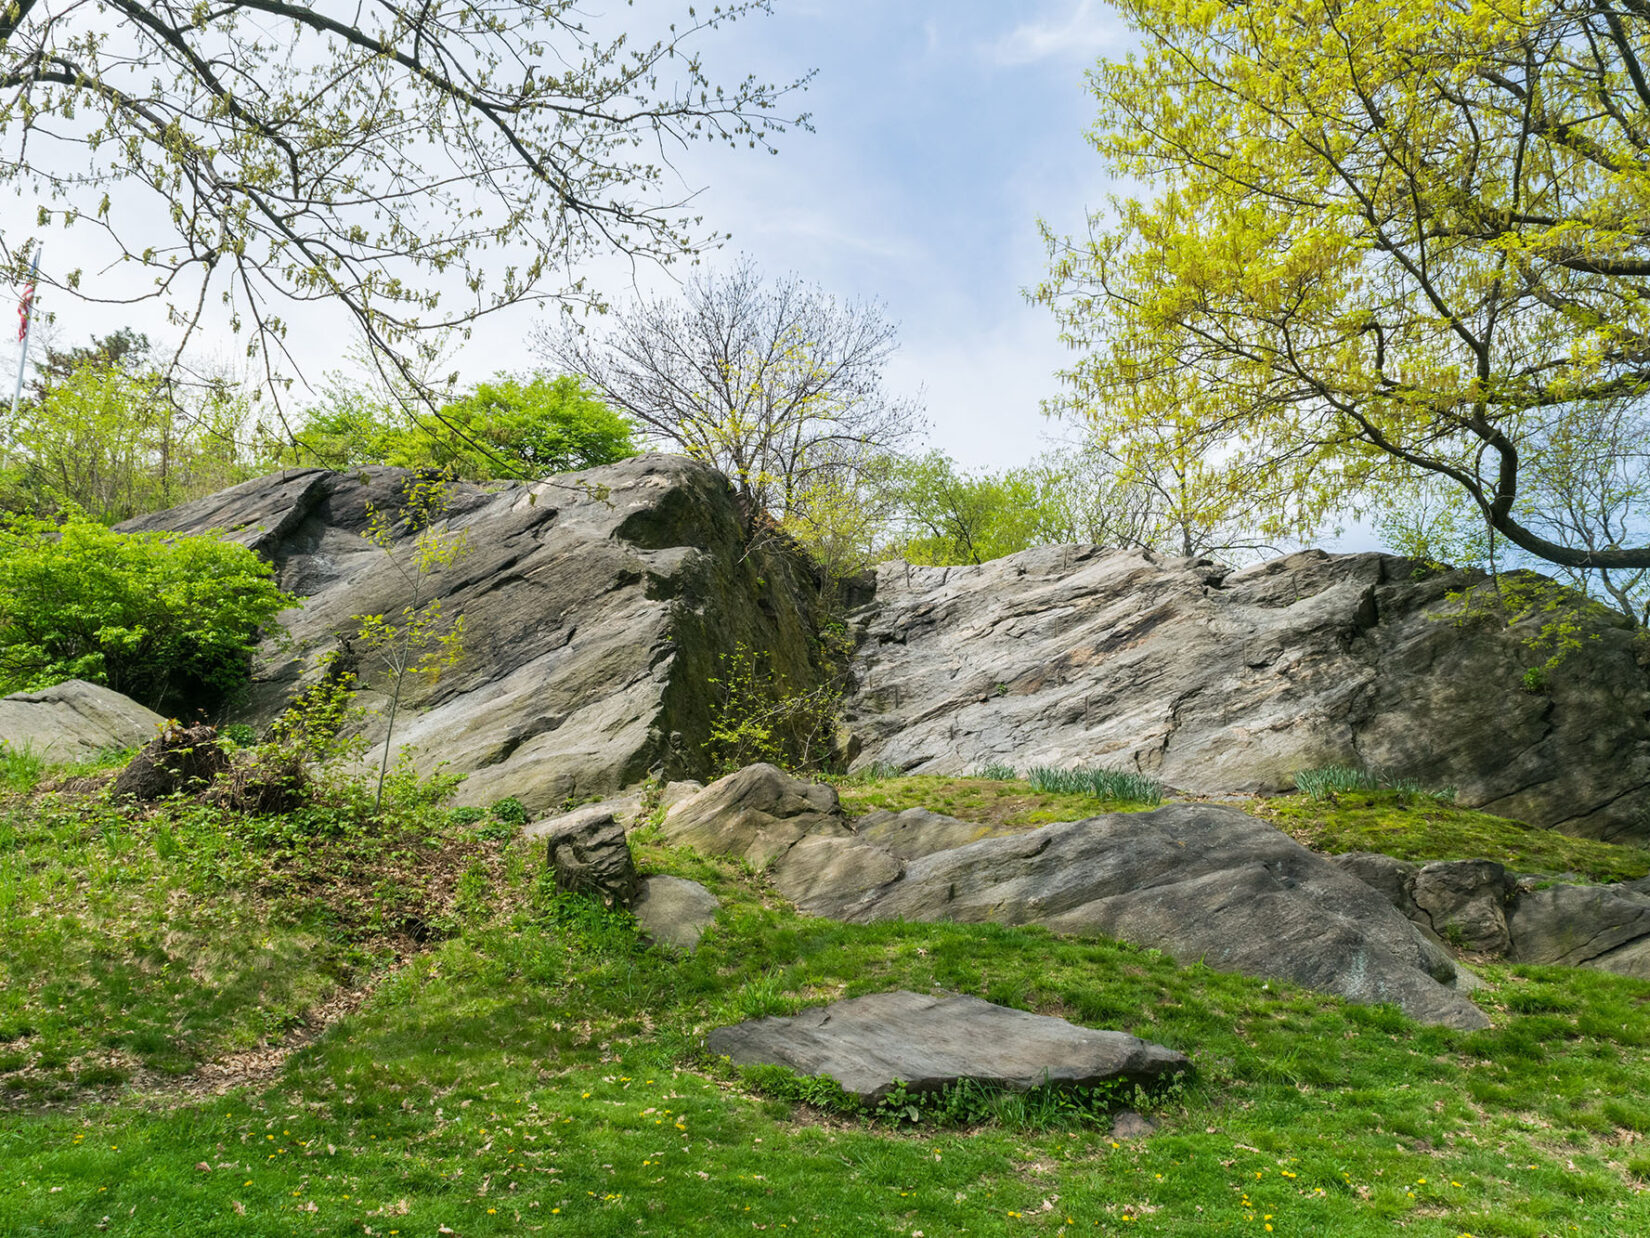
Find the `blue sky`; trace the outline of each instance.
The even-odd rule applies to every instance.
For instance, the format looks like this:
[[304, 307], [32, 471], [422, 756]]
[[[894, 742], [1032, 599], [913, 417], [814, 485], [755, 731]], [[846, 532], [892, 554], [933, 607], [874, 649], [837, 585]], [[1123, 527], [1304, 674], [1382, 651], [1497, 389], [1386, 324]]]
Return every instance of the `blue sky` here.
[[[818, 71], [795, 105], [812, 113], [814, 129], [782, 138], [779, 155], [699, 145], [683, 153], [677, 168], [709, 227], [734, 234], [727, 248], [707, 260], [715, 266], [749, 254], [772, 276], [793, 272], [842, 298], [880, 301], [900, 330], [901, 348], [888, 373], [899, 394], [925, 393], [932, 442], [971, 467], [1019, 464], [1047, 445], [1048, 435], [1076, 432], [1043, 419], [1038, 402], [1055, 391], [1054, 371], [1067, 359], [1048, 312], [1025, 303], [1021, 291], [1039, 280], [1045, 261], [1035, 224], [1040, 215], [1065, 232], [1082, 229], [1086, 208], [1102, 201], [1108, 184], [1083, 135], [1094, 113], [1082, 76], [1099, 54], [1122, 51], [1124, 34], [1109, 8], [1095, 0], [774, 0], [772, 16], [750, 16], [700, 40], [702, 56], [714, 79], [734, 83], [749, 73], [776, 82]], [[467, 379], [534, 364], [527, 340], [541, 311], [520, 309], [489, 318], [457, 360]], [[68, 344], [128, 324], [166, 336], [155, 304], [133, 308], [81, 306], [53, 293], [42, 304], [59, 315], [54, 338]], [[290, 345], [311, 382], [340, 363], [348, 335], [323, 307], [294, 314]], [[687, 0], [587, 0], [594, 22], [621, 22], [648, 41], [686, 10]], [[114, 279], [85, 229], [45, 237], [49, 267], [83, 266], [98, 279]], [[628, 293], [629, 267], [607, 262], [589, 272], [611, 296]], [[134, 201], [120, 208], [140, 213], [164, 237], [164, 214], [154, 202]], [[33, 219], [26, 193], [0, 216], [0, 227]], [[207, 339], [224, 359], [237, 355], [226, 329]], [[671, 277], [654, 271], [644, 286], [665, 291]]]
[[925, 392], [933, 442], [969, 466], [996, 466], [1028, 460], [1048, 435], [1073, 432], [1040, 416], [1039, 401], [1055, 391], [1054, 371], [1067, 360], [1048, 311], [1026, 304], [1021, 291], [1039, 280], [1045, 261], [1035, 222], [1041, 215], [1063, 232], [1081, 229], [1086, 208], [1103, 200], [1108, 181], [1084, 137], [1094, 110], [1082, 76], [1098, 55], [1126, 49], [1126, 31], [1099, 0], [830, 0], [776, 0], [773, 16], [747, 18], [705, 42], [706, 61], [728, 76], [747, 69], [777, 81], [818, 70], [802, 100], [816, 131], [789, 135], [777, 156], [721, 150], [692, 151], [681, 166], [688, 181], [706, 186], [700, 201], [708, 223], [734, 234], [725, 256], [748, 252], [770, 273], [793, 272], [841, 297], [880, 300], [899, 327], [902, 346], [888, 376], [901, 393]]

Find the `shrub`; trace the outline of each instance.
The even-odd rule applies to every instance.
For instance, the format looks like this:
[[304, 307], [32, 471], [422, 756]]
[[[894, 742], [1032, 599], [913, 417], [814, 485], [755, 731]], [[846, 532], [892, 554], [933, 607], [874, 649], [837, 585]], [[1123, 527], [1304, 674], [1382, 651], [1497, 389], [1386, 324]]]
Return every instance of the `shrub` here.
[[1062, 794], [1087, 794], [1099, 799], [1154, 805], [1161, 803], [1163, 794], [1161, 782], [1141, 773], [1100, 768], [1062, 769], [1035, 767], [1028, 772], [1027, 778], [1033, 789], [1040, 792]]
[[75, 677], [103, 684], [163, 713], [180, 714], [196, 708], [214, 709], [245, 688], [253, 645], [275, 614], [296, 602], [274, 584], [272, 570], [247, 548], [208, 537], [118, 533], [77, 515], [58, 527], [37, 519], [15, 517], [0, 521], [0, 694], [46, 687]]

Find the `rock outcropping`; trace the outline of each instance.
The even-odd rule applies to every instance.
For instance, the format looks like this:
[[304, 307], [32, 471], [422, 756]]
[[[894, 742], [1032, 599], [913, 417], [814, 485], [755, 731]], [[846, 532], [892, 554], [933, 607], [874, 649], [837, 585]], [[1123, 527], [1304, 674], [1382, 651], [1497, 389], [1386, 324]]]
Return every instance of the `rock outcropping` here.
[[1482, 1011], [1449, 985], [1456, 973], [1450, 956], [1370, 886], [1256, 818], [1224, 806], [1174, 803], [1151, 812], [1110, 814], [968, 841], [984, 828], [921, 810], [849, 821], [831, 788], [796, 781], [771, 766], [757, 765], [727, 776], [669, 810], [662, 829], [667, 841], [768, 866], [773, 886], [806, 913], [857, 923], [892, 920], [1033, 924], [1071, 935], [1113, 937], [1164, 950], [1184, 962], [1202, 961], [1217, 969], [1288, 980], [1363, 1003], [1394, 1002], [1418, 1020], [1468, 1028], [1488, 1026]]
[[962, 773], [996, 761], [1017, 767], [1102, 765], [1151, 773], [1173, 787], [1197, 794], [1287, 790], [1296, 771], [1335, 763], [1387, 770], [1436, 786], [1453, 786], [1466, 805], [1579, 835], [1650, 840], [1650, 676], [1640, 662], [1645, 646], [1606, 614], [1580, 617], [1579, 645], [1536, 692], [1526, 691], [1523, 672], [1548, 654], [1526, 643], [1539, 635], [1542, 616], [1508, 630], [1490, 613], [1463, 619], [1461, 604], [1447, 597], [1482, 582], [1470, 573], [1430, 574], [1417, 562], [1383, 555], [1303, 552], [1233, 572], [1204, 560], [1163, 560], [1147, 553], [1050, 546], [974, 567], [881, 566], [873, 602], [856, 616], [862, 634], [848, 718], [862, 746], [857, 767], [884, 762], [909, 773]]
[[91, 760], [106, 751], [140, 747], [153, 739], [166, 719], [109, 688], [79, 680], [71, 680], [37, 692], [21, 692], [0, 698], [0, 743], [18, 752], [26, 752], [50, 764], [68, 764]]
[[[467, 537], [469, 553], [429, 581], [447, 616], [464, 615], [463, 660], [432, 685], [417, 683], [397, 722], [392, 746], [408, 745], [420, 767], [468, 774], [458, 798], [480, 804], [513, 794], [534, 812], [636, 783], [654, 769], [668, 776], [702, 775], [724, 656], [747, 648], [774, 680], [803, 690], [813, 685], [820, 584], [813, 568], [779, 539], [750, 538], [725, 478], [706, 466], [679, 457], [647, 456], [530, 485], [451, 485], [444, 531]], [[399, 529], [396, 561], [364, 537], [373, 511], [400, 513], [410, 473], [375, 467], [354, 475], [301, 469], [249, 483], [125, 527], [195, 533], [217, 530], [255, 549], [275, 565], [281, 587], [304, 597], [303, 607], [283, 615], [284, 633], [261, 650], [245, 720], [266, 724], [319, 675], [320, 656], [337, 651], [361, 674], [366, 705], [382, 705], [385, 673], [350, 644], [363, 613], [397, 617], [411, 598], [405, 567], [413, 536]], [[383, 741], [381, 710], [366, 723], [369, 740]]]

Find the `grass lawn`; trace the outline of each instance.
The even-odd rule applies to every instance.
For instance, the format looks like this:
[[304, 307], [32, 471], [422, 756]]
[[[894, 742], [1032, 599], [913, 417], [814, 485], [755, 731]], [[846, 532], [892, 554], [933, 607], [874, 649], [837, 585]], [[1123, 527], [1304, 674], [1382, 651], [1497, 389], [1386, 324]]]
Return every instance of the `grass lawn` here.
[[[406, 792], [388, 821], [337, 808], [321, 829], [277, 833], [244, 820], [128, 819], [99, 804], [15, 799], [0, 812], [0, 967], [5, 967], [5, 1052], [31, 1058], [0, 1073], [0, 1235], [251, 1235], [740, 1234], [974, 1234], [1375, 1235], [1640, 1235], [1650, 1231], [1650, 986], [1611, 975], [1553, 968], [1486, 968], [1489, 1032], [1421, 1028], [1397, 1013], [1175, 963], [1154, 951], [988, 925], [844, 925], [799, 917], [744, 866], [663, 847], [650, 829], [632, 840], [643, 868], [702, 880], [724, 900], [720, 921], [691, 957], [646, 947], [628, 917], [551, 889], [536, 849]], [[1141, 1035], [1190, 1053], [1199, 1072], [1187, 1089], [1154, 1102], [1155, 1136], [1114, 1142], [1106, 1117], [1060, 1105], [966, 1129], [842, 1116], [759, 1091], [702, 1052], [702, 1033], [722, 1023], [891, 987], [937, 987]], [[370, 996], [315, 1038], [223, 1095], [200, 1095], [187, 1064], [277, 1039], [317, 994], [371, 985]], [[75, 1073], [102, 1052], [127, 1079]], [[1001, 821], [1035, 825], [1011, 814], [1063, 810], [1019, 803]]]

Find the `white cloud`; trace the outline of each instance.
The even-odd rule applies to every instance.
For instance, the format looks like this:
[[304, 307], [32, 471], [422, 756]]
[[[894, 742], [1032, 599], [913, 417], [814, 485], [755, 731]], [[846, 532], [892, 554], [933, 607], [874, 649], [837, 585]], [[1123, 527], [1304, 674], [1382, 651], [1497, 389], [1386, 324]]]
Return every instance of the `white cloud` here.
[[1054, 58], [1088, 60], [1107, 50], [1118, 48], [1128, 40], [1127, 32], [1106, 5], [1093, 0], [1079, 0], [1066, 16], [1023, 23], [984, 49], [987, 59], [1002, 67], [1019, 67]]

